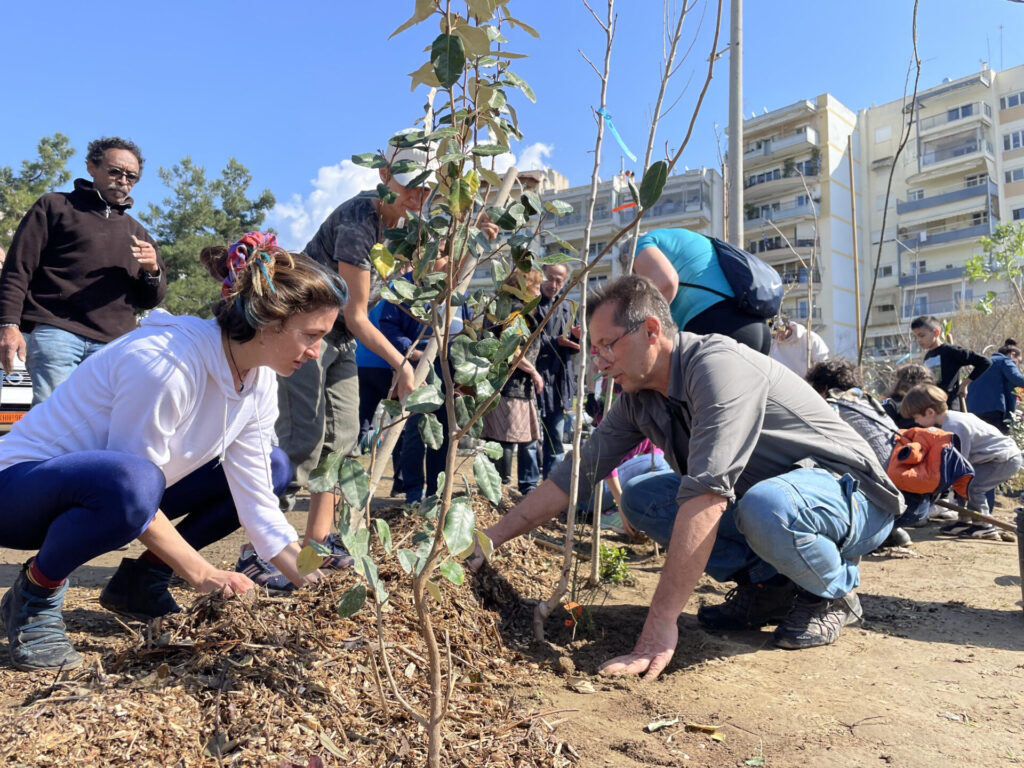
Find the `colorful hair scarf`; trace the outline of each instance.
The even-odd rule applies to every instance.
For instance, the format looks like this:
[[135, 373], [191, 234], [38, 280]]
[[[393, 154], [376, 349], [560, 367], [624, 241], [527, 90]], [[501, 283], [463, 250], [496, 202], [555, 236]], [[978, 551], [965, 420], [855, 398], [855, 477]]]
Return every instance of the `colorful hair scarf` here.
[[[257, 264], [265, 279], [271, 291], [276, 293], [268, 266], [273, 264], [273, 257], [263, 249], [277, 246], [276, 236], [272, 233], [248, 232], [236, 242], [230, 245], [226, 264], [227, 268], [227, 275], [224, 280], [221, 291], [222, 297], [228, 298], [233, 292], [237, 276], [244, 269], [247, 262], [255, 256], [259, 259]], [[257, 295], [261, 295], [262, 291], [258, 281], [254, 281], [254, 287]]]

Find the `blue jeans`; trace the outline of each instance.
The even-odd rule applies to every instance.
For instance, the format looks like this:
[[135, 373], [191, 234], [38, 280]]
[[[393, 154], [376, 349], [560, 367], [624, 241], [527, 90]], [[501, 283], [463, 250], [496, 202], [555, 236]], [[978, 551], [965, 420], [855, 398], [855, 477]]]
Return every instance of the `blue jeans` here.
[[540, 417], [542, 432], [542, 446], [543, 454], [541, 470], [542, 477], [546, 479], [557, 461], [561, 460], [564, 455], [562, 438], [564, 429], [565, 417], [564, 411], [560, 410], [553, 413], [542, 413]]
[[[876, 549], [887, 537], [893, 525], [892, 517], [865, 497], [849, 474], [837, 479], [824, 469], [798, 469], [753, 485], [721, 518], [715, 543], [705, 571], [718, 581], [734, 580], [745, 571], [753, 582], [763, 582], [779, 572], [807, 591], [822, 597], [837, 598], [859, 586], [859, 557]], [[621, 510], [630, 524], [665, 547], [669, 542], [678, 508], [675, 498], [682, 478], [670, 471], [639, 475], [624, 486]]]
[[68, 378], [77, 366], [106, 344], [50, 325], [36, 325], [26, 340], [26, 366], [32, 379], [33, 395], [32, 406], [37, 405], [49, 397], [57, 386]]

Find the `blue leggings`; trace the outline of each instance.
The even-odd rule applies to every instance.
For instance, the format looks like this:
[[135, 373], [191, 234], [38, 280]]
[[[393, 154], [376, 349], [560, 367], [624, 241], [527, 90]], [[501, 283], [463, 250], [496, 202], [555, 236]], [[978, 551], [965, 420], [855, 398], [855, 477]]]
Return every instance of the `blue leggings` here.
[[[237, 530], [240, 524], [224, 471], [215, 459], [166, 489], [162, 471], [146, 459], [115, 451], [97, 450], [72, 453], [41, 462], [23, 462], [0, 472], [0, 546], [24, 550], [38, 550], [35, 563], [47, 578], [61, 580], [86, 561], [135, 540], [148, 526], [159, 508], [171, 519], [183, 517], [176, 530], [197, 551]], [[275, 494], [283, 493], [292, 471], [285, 452], [274, 446], [270, 453], [272, 480]]]

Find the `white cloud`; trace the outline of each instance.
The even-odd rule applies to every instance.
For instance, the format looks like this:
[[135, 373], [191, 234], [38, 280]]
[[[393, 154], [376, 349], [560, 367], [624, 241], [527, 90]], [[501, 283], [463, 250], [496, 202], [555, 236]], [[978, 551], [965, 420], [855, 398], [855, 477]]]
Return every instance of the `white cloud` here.
[[336, 165], [321, 167], [312, 183], [313, 191], [305, 198], [295, 193], [288, 202], [278, 202], [268, 215], [268, 222], [280, 232], [282, 245], [287, 248], [300, 249], [307, 244], [320, 225], [338, 205], [366, 189], [374, 189], [380, 178], [377, 170], [358, 166], [347, 158]]
[[[335, 165], [321, 167], [312, 181], [313, 191], [306, 197], [296, 193], [287, 202], [278, 202], [268, 214], [268, 223], [279, 232], [282, 246], [291, 249], [301, 249], [307, 244], [320, 225], [338, 205], [364, 190], [375, 189], [379, 179], [378, 170], [361, 167], [346, 159]], [[495, 171], [501, 175], [514, 164], [521, 170], [541, 170], [547, 167], [544, 160], [550, 156], [554, 149], [553, 145], [538, 142], [525, 147], [518, 156], [508, 153], [495, 157]]]

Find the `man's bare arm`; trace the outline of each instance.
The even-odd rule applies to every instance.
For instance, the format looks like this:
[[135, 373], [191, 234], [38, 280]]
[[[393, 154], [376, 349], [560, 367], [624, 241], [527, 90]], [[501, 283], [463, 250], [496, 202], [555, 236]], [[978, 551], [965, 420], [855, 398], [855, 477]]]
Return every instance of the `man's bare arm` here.
[[664, 566], [642, 631], [632, 653], [611, 659], [601, 667], [600, 673], [610, 675], [645, 674], [645, 680], [653, 680], [665, 668], [673, 656], [678, 639], [677, 620], [703, 572], [711, 553], [720, 519], [727, 506], [727, 499], [714, 494], [705, 494], [689, 500], [680, 507], [677, 514]]
[[[530, 493], [515, 507], [497, 523], [485, 531], [496, 548], [506, 542], [533, 529], [554, 517], [568, 506], [569, 496], [549, 478]], [[480, 562], [474, 562], [470, 565], [477, 568]]]

